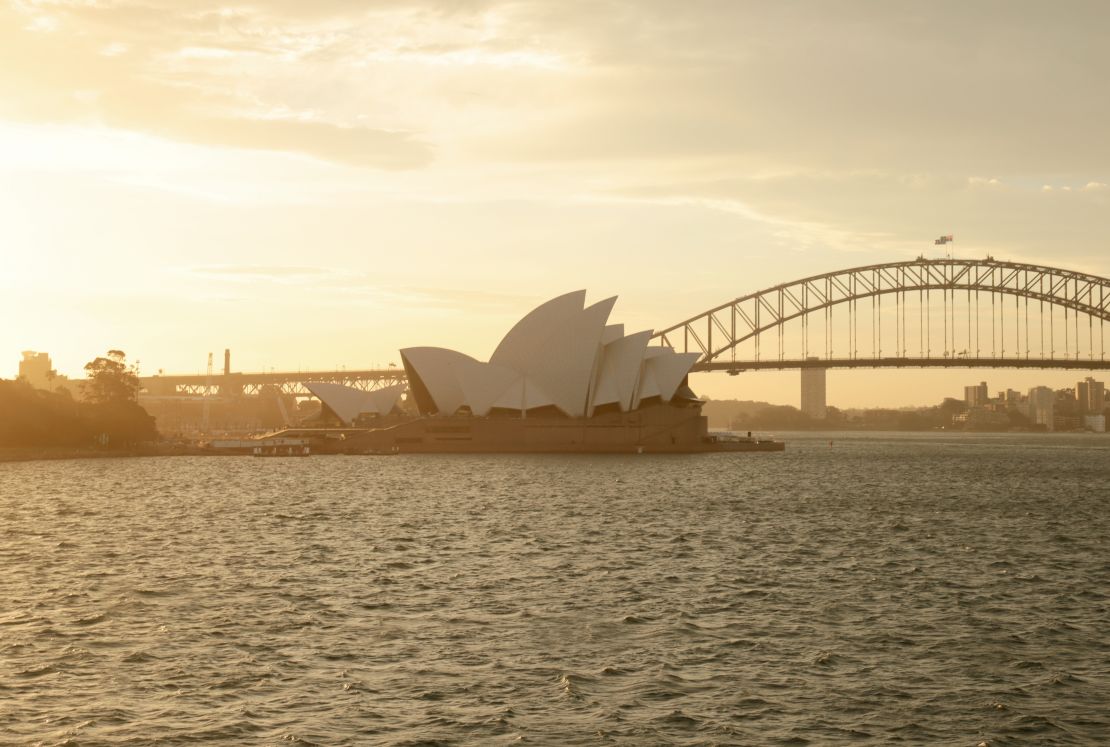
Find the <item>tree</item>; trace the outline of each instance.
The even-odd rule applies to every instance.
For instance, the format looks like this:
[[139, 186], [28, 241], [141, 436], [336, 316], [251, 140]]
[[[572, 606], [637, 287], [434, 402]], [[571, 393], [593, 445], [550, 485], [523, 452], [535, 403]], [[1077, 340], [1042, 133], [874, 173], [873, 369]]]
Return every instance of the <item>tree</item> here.
[[106, 357], [98, 357], [84, 366], [88, 380], [81, 385], [85, 400], [94, 404], [117, 404], [137, 402], [139, 383], [137, 372], [134, 367], [127, 365], [125, 353], [119, 350], [109, 350]]
[[960, 414], [968, 410], [968, 406], [965, 401], [953, 398], [946, 397], [937, 408], [946, 421], [950, 422], [952, 416]]
[[51, 392], [36, 390], [24, 380], [8, 381], [0, 379], [0, 447], [31, 448], [70, 446], [82, 446], [91, 440], [89, 425], [82, 417], [78, 406], [66, 390]]
[[98, 357], [84, 367], [89, 379], [81, 385], [86, 402], [83, 408], [91, 418], [101, 445], [112, 447], [126, 446], [137, 442], [153, 440], [158, 436], [154, 419], [137, 402], [140, 384], [136, 368], [127, 364], [125, 353], [119, 350], [109, 350], [106, 357]]
[[791, 406], [765, 405], [755, 412], [734, 418], [732, 422], [731, 428], [738, 431], [775, 429], [792, 430], [808, 430], [824, 426], [824, 421], [815, 421], [806, 414]]

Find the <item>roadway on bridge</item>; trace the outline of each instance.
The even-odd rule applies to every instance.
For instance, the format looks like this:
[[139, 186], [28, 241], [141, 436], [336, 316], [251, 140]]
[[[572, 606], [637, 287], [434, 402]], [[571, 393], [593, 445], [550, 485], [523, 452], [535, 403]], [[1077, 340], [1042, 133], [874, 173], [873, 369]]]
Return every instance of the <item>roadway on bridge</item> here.
[[906, 357], [819, 359], [782, 359], [698, 362], [693, 367], [691, 372], [707, 372], [722, 371], [730, 373], [758, 370], [780, 370], [846, 368], [1001, 368], [1079, 370], [1110, 370], [1110, 360], [1075, 359], [991, 358], [954, 356], [950, 357]]

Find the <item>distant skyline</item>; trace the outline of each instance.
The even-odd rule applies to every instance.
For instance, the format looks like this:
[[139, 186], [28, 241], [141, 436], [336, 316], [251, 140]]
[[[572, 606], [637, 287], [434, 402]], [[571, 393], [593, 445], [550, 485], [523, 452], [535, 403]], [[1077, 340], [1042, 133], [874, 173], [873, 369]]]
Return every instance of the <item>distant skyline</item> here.
[[[617, 314], [632, 328], [664, 327], [749, 291], [818, 272], [918, 256], [986, 256], [1047, 264], [1110, 277], [1110, 100], [1102, 93], [1110, 73], [1106, 3], [946, 2], [605, 3], [458, 1], [181, 3], [164, 0], [20, 0], [0, 5], [0, 344], [0, 376], [14, 376], [21, 350], [47, 351], [63, 374], [80, 377], [82, 364], [110, 348], [123, 349], [144, 371], [203, 372], [207, 353], [232, 348], [235, 370], [360, 367], [398, 363], [401, 346], [440, 345], [487, 357], [508, 323], [547, 297], [585, 287], [593, 300], [618, 294]], [[1072, 386], [1085, 372], [945, 370], [829, 372], [828, 401], [841, 407], [931, 404], [985, 378], [993, 389]], [[798, 372], [695, 376], [694, 389], [710, 397], [797, 402]], [[953, 246], [933, 246], [940, 234], [955, 235]]]

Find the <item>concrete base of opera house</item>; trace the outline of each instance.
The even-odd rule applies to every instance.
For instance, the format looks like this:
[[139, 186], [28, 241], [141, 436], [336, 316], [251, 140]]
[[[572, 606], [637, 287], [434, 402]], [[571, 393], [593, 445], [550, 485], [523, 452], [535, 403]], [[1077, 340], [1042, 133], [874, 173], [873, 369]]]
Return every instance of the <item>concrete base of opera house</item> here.
[[357, 454], [376, 453], [690, 453], [732, 451], [782, 451], [782, 442], [750, 439], [721, 440], [708, 433], [707, 417], [701, 415], [700, 407], [658, 404], [646, 406], [632, 412], [610, 412], [586, 418], [569, 418], [564, 416], [492, 417], [445, 416], [423, 417], [388, 427], [353, 433], [348, 430], [343, 440], [330, 439], [320, 452]]

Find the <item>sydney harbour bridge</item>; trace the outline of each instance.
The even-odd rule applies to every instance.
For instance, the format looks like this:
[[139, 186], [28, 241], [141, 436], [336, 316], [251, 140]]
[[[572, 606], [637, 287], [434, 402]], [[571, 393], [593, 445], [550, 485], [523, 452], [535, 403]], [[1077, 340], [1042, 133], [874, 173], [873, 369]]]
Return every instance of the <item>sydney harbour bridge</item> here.
[[738, 372], [755, 369], [919, 367], [1107, 369], [1105, 324], [1110, 317], [1110, 279], [1058, 268], [988, 259], [925, 259], [865, 266], [812, 276], [742, 296], [656, 333], [655, 342], [702, 356], [693, 370]]
[[[733, 374], [759, 369], [960, 367], [967, 368], [1107, 369], [1105, 324], [1110, 318], [1110, 279], [1060, 268], [987, 259], [919, 259], [865, 266], [811, 276], [741, 296], [654, 333], [653, 343], [701, 355], [692, 371], [723, 371]], [[305, 381], [328, 381], [367, 390], [405, 382], [402, 368], [266, 373], [232, 373], [227, 366], [220, 374], [144, 376], [142, 383], [146, 396], [173, 397], [239, 396], [269, 391], [308, 397]]]

